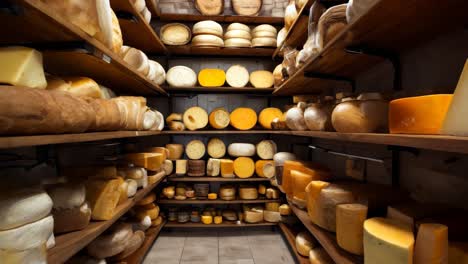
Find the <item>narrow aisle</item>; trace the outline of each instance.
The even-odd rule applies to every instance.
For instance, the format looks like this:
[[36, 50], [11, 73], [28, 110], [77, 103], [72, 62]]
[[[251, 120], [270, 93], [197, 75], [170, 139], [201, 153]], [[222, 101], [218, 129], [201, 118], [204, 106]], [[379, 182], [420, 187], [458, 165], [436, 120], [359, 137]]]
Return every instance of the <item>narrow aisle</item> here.
[[158, 238], [150, 251], [147, 255], [144, 264], [295, 264], [294, 260], [287, 246], [278, 230], [273, 231], [269, 228], [254, 228], [223, 230], [201, 229], [183, 232], [184, 231], [163, 231]]

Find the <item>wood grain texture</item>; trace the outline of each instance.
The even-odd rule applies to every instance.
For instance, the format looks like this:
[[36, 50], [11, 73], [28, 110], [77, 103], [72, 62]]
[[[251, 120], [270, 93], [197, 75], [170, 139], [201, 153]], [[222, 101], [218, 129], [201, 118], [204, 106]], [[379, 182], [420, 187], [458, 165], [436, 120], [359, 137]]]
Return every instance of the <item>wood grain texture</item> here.
[[145, 233], [145, 239], [141, 247], [131, 255], [124, 259], [119, 261], [120, 264], [125, 264], [123, 263], [132, 264], [138, 264], [143, 263], [143, 261], [146, 255], [152, 247], [153, 244], [166, 222], [164, 219], [163, 223], [155, 227], [150, 227]]
[[165, 21], [178, 22], [182, 21], [187, 22], [196, 22], [206, 20], [212, 20], [218, 22], [227, 23], [231, 23], [235, 22], [249, 24], [263, 24], [280, 25], [284, 24], [284, 17], [251, 16], [229, 15], [212, 15], [190, 14], [181, 14], [161, 13], [160, 16], [161, 21]]
[[271, 180], [267, 178], [254, 177], [248, 178], [233, 178], [213, 177], [209, 176], [203, 177], [178, 177], [174, 175], [172, 176], [167, 177], [167, 181], [174, 182], [268, 182]]
[[245, 227], [249, 227], [270, 226], [275, 226], [278, 224], [276, 223], [270, 223], [266, 222], [260, 223], [251, 223], [253, 224], [246, 223], [242, 223], [238, 224], [234, 222], [224, 222], [220, 224], [211, 224], [207, 225], [202, 223], [185, 223], [169, 222], [163, 227], [168, 228], [226, 228]]
[[280, 199], [266, 199], [246, 200], [242, 200], [238, 199], [229, 201], [221, 200], [222, 199], [211, 200], [205, 199], [207, 200], [201, 200], [193, 199], [195, 200], [188, 199], [184, 200], [166, 199], [162, 199], [158, 201], [158, 204], [173, 205], [180, 205], [201, 204], [254, 204], [270, 202], [280, 202]]
[[279, 223], [279, 225], [280, 229], [284, 236], [285, 240], [286, 241], [293, 252], [296, 259], [299, 264], [310, 264], [310, 262], [308, 258], [303, 256], [299, 254], [296, 248], [295, 238], [297, 234], [293, 232], [293, 231], [290, 227], [283, 223]]
[[231, 56], [254, 57], [271, 57], [275, 49], [273, 48], [231, 48], [209, 47], [199, 47], [188, 45], [183, 46], [169, 46], [167, 47], [171, 55], [194, 56], [202, 56], [204, 55], [221, 57], [224, 56]]
[[358, 264], [363, 263], [362, 257], [349, 253], [339, 247], [336, 241], [336, 234], [325, 230], [312, 223], [309, 218], [307, 212], [300, 209], [295, 206], [291, 203], [289, 203], [291, 208], [294, 213], [309, 231], [316, 239], [331, 257], [335, 263], [342, 264]]
[[85, 247], [114, 223], [123, 215], [135, 205], [135, 203], [142, 199], [156, 187], [164, 178], [165, 176], [160, 178], [157, 182], [144, 189], [139, 190], [134, 197], [128, 200], [116, 208], [115, 213], [112, 219], [105, 221], [92, 221], [85, 229], [68, 233], [62, 235], [56, 236], [56, 246], [49, 250], [48, 251], [48, 263], [63, 263], [79, 251]]

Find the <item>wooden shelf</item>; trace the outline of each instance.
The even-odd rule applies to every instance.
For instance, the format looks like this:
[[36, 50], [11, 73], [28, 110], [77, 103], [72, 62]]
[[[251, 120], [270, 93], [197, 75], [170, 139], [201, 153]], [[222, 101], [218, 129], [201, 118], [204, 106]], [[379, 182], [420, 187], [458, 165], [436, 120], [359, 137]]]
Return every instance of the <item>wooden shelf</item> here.
[[5, 37], [0, 40], [1, 45], [16, 45], [20, 44], [33, 47], [43, 51], [45, 70], [50, 73], [60, 75], [70, 75], [87, 76], [108, 87], [119, 92], [146, 95], [167, 94], [164, 90], [140, 73], [130, 67], [114, 52], [60, 15], [49, 8], [42, 0], [15, 0], [12, 6], [20, 10], [19, 14], [3, 12], [0, 13], [0, 21], [9, 27], [1, 27], [0, 32]]
[[143, 261], [146, 255], [151, 248], [154, 242], [158, 236], [160, 232], [164, 226], [166, 222], [164, 221], [163, 223], [155, 227], [152, 227], [148, 229], [145, 233], [145, 239], [141, 247], [131, 255], [124, 259], [118, 262], [121, 263], [136, 264], [143, 263]]
[[167, 176], [167, 181], [174, 182], [268, 182], [271, 180], [267, 178], [253, 177], [244, 179], [240, 178], [233, 178], [213, 177], [209, 176], [203, 177], [185, 177], [169, 176], [168, 178]]
[[107, 229], [123, 215], [135, 205], [135, 203], [142, 199], [156, 187], [164, 178], [165, 176], [160, 178], [157, 182], [144, 189], [139, 190], [134, 197], [120, 205], [116, 208], [116, 212], [111, 220], [103, 221], [92, 221], [85, 229], [56, 236], [56, 246], [48, 250], [48, 263], [63, 263], [86, 246]]
[[296, 234], [292, 231], [290, 227], [283, 223], [279, 223], [280, 230], [281, 230], [283, 234], [285, 239], [299, 264], [310, 264], [310, 262], [308, 258], [303, 256], [299, 254], [296, 248], [296, 245], [295, 240]]
[[242, 134], [267, 134], [265, 135], [272, 134], [281, 134], [281, 132], [288, 132], [290, 131], [285, 131], [263, 130], [245, 130], [247, 131], [241, 130], [207, 130], [185, 131], [174, 131], [166, 130], [161, 132], [162, 134], [173, 135], [221, 135]]
[[119, 18], [119, 23], [121, 27], [125, 45], [131, 46], [140, 49], [146, 53], [159, 54], [163, 53], [167, 53], [167, 49], [160, 39], [151, 26], [145, 22], [143, 16], [139, 13], [137, 11], [134, 6], [130, 0], [110, 0], [112, 8], [118, 15], [119, 12], [123, 12], [133, 15], [134, 19]]
[[312, 223], [309, 218], [308, 213], [298, 208], [291, 203], [289, 203], [291, 208], [294, 213], [309, 231], [317, 240], [327, 252], [336, 264], [358, 264], [363, 263], [363, 258], [359, 256], [349, 253], [339, 247], [336, 241], [336, 234], [325, 230]]
[[171, 55], [186, 56], [212, 56], [221, 57], [225, 56], [228, 57], [232, 56], [251, 57], [271, 57], [274, 52], [275, 48], [232, 48], [210, 47], [193, 47], [190, 45], [186, 45], [182, 46], [167, 46], [168, 50]]
[[191, 14], [187, 14], [165, 13], [160, 13], [160, 21], [181, 22], [196, 22], [206, 20], [212, 20], [218, 22], [227, 23], [231, 23], [235, 22], [249, 24], [263, 24], [280, 25], [284, 24], [284, 17], [251, 16], [231, 15], [213, 15]]
[[163, 205], [161, 204], [170, 205], [183, 205], [204, 204], [254, 204], [270, 202], [280, 202], [280, 199], [266, 199], [246, 200], [233, 200], [227, 201], [219, 199], [215, 200], [211, 200], [205, 199], [207, 200], [189, 199], [184, 200], [166, 199], [162, 199], [157, 202], [157, 203]]
[[230, 87], [198, 87], [200, 86], [192, 87], [178, 87], [164, 86], [163, 89], [168, 92], [170, 93], [181, 92], [185, 92], [208, 93], [242, 93], [265, 94], [271, 94], [274, 90], [274, 88], [264, 88], [244, 87], [240, 88]]
[[271, 226], [275, 226], [278, 224], [274, 223], [270, 223], [266, 222], [260, 223], [251, 223], [253, 224], [245, 223], [239, 223], [241, 224], [224, 222], [221, 224], [211, 224], [207, 225], [202, 223], [185, 223], [169, 222], [163, 227], [168, 228], [227, 228], [232, 227], [230, 228], [241, 227], [250, 227]]
[[350, 53], [345, 50], [349, 47], [364, 47], [373, 51], [367, 53], [399, 54], [441, 34], [456, 30], [467, 24], [468, 20], [464, 12], [468, 7], [468, 1], [447, 0], [442, 5], [435, 2], [395, 0], [379, 0], [364, 14], [338, 34], [326, 45], [322, 51], [311, 58], [301, 68], [279, 87], [275, 90], [274, 95], [315, 94], [334, 87], [350, 86], [348, 82], [337, 81], [320, 78], [305, 77], [305, 73], [315, 73], [343, 78], [354, 79], [359, 74], [383, 61], [384, 57], [380, 56]]

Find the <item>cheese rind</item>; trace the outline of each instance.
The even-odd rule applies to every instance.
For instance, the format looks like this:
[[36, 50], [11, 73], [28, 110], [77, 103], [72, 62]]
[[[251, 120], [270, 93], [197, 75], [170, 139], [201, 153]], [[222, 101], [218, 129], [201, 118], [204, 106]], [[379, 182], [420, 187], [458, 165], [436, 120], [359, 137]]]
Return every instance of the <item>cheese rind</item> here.
[[237, 177], [242, 178], [248, 178], [252, 177], [255, 171], [255, 165], [254, 161], [250, 158], [246, 157], [238, 157], [238, 158], [234, 160], [234, 173]]
[[13, 250], [6, 250], [0, 249], [0, 258], [2, 261], [2, 263], [15, 264], [23, 264], [27, 263], [42, 264], [47, 264], [47, 249], [44, 244], [35, 248], [30, 249], [21, 251]]
[[182, 158], [182, 156], [184, 152], [184, 146], [181, 144], [167, 144], [166, 147], [169, 151], [169, 154], [167, 158], [171, 160], [176, 160]]
[[36, 222], [26, 224], [22, 226], [12, 229], [0, 231], [0, 249], [7, 250], [12, 250], [19, 251], [31, 249], [39, 247], [45, 244], [48, 239], [53, 232], [53, 216], [48, 216]]
[[185, 151], [188, 158], [193, 160], [197, 160], [202, 158], [205, 154], [206, 149], [204, 144], [202, 141], [198, 140], [191, 140], [186, 146]]
[[90, 206], [92, 210], [92, 220], [108, 220], [112, 218], [120, 197], [120, 180], [116, 179], [111, 180], [89, 180], [86, 184], [86, 196]]
[[337, 242], [339, 246], [347, 251], [357, 255], [363, 255], [363, 224], [367, 217], [367, 206], [360, 204], [341, 204], [336, 207], [336, 234]]
[[468, 136], [468, 124], [465, 118], [468, 113], [468, 109], [466, 106], [466, 101], [468, 97], [468, 61], [465, 61], [464, 67], [458, 81], [457, 86], [454, 92], [454, 95], [444, 120], [441, 132], [443, 134], [453, 135], [460, 136]]
[[218, 129], [223, 129], [229, 126], [230, 120], [230, 116], [229, 112], [225, 109], [221, 107], [220, 108], [216, 108], [210, 113], [209, 118], [209, 123], [213, 128]]
[[0, 67], [2, 70], [0, 73], [0, 83], [6, 83], [12, 85], [29, 87], [30, 88], [46, 88], [47, 84], [44, 72], [42, 58], [42, 54], [36, 50], [24, 47], [6, 47], [4, 48], [0, 48]]
[[204, 69], [199, 72], [198, 77], [198, 81], [202, 87], [218, 87], [223, 86], [226, 80], [226, 75], [224, 71], [220, 69]]
[[281, 118], [283, 114], [283, 112], [278, 108], [270, 107], [262, 110], [259, 115], [258, 121], [261, 126], [266, 129], [272, 129], [271, 125], [272, 121], [276, 118]]
[[197, 76], [195, 72], [191, 69], [185, 66], [175, 66], [173, 67], [167, 71], [166, 78], [167, 83], [171, 86], [176, 87], [192, 87], [196, 85], [197, 81]]
[[233, 111], [231, 112], [230, 117], [230, 125], [239, 130], [248, 130], [253, 128], [257, 122], [257, 115], [255, 111], [253, 109], [249, 108], [244, 108], [240, 107], [242, 108], [237, 108]]
[[233, 157], [250, 157], [255, 155], [256, 149], [255, 145], [248, 143], [233, 143], [228, 146], [228, 154]]
[[218, 159], [224, 157], [226, 152], [226, 147], [224, 143], [221, 139], [217, 138], [211, 138], [208, 142], [207, 146], [208, 150], [208, 155], [212, 157], [213, 158]]
[[424, 223], [420, 225], [418, 230], [414, 252], [414, 264], [429, 264], [448, 263], [448, 230], [447, 226], [439, 224]]
[[211, 176], [214, 177], [219, 176], [220, 172], [220, 163], [221, 163], [219, 159], [214, 159], [210, 158], [207, 163], [207, 168], [206, 170], [207, 176]]

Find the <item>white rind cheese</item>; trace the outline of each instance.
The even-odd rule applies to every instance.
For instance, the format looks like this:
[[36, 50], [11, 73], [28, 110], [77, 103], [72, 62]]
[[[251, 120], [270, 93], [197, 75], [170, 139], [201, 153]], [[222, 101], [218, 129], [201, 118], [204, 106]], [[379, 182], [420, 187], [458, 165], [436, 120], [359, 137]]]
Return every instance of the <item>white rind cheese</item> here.
[[242, 38], [229, 38], [224, 41], [224, 46], [227, 47], [251, 47], [252, 43], [251, 40], [246, 39]]
[[220, 37], [224, 36], [223, 35], [223, 30], [222, 26], [218, 23], [214, 21], [210, 20], [204, 20], [206, 21], [201, 21], [194, 24], [192, 29], [192, 33], [195, 35], [208, 34]]
[[248, 70], [243, 66], [239, 65], [232, 65], [226, 72], [226, 81], [231, 87], [235, 87], [239, 88], [244, 87], [248, 84], [250, 75], [249, 74]]
[[193, 37], [192, 40], [192, 46], [201, 46], [222, 47], [224, 46], [224, 42], [222, 38], [214, 35], [210, 35], [204, 34], [206, 35], [198, 35]]
[[45, 245], [50, 236], [53, 232], [53, 226], [54, 222], [52, 216], [48, 216], [38, 221], [28, 224], [22, 226], [17, 228], [3, 231], [0, 231], [0, 249], [21, 251], [36, 248]]
[[185, 66], [174, 66], [167, 72], [166, 79], [167, 83], [171, 86], [176, 87], [192, 87], [196, 85], [197, 81], [197, 76], [195, 72], [191, 69]]
[[85, 186], [82, 184], [73, 184], [67, 183], [69, 184], [59, 184], [52, 187], [47, 190], [49, 195], [53, 202], [53, 209], [69, 209], [81, 206], [85, 202], [86, 194]]
[[228, 150], [228, 154], [233, 157], [250, 157], [255, 155], [256, 151], [255, 145], [248, 143], [233, 143], [229, 145]]
[[47, 264], [47, 250], [44, 244], [40, 246], [35, 248], [21, 251], [11, 250], [6, 250], [0, 249], [0, 257], [1, 263], [10, 264]]

